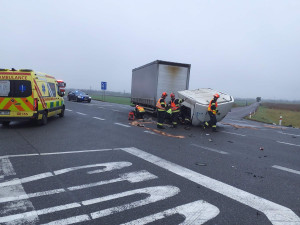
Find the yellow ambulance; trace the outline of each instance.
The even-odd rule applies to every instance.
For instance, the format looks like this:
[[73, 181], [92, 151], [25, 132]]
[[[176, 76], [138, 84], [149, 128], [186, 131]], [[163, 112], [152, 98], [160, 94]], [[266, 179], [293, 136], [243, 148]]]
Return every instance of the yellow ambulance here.
[[22, 120], [31, 120], [29, 119], [37, 120], [42, 125], [47, 124], [48, 117], [57, 115], [60, 117], [64, 117], [65, 106], [63, 97], [64, 93], [61, 92], [56, 79], [52, 76], [42, 73], [27, 69], [15, 70], [13, 67], [11, 70], [7, 69], [0, 69], [0, 121], [4, 126], [8, 126], [11, 121]]

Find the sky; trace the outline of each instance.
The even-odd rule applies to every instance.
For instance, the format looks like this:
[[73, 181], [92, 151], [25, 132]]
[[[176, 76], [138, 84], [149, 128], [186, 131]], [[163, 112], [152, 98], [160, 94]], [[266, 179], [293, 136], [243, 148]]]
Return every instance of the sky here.
[[154, 61], [159, 60], [191, 64], [189, 89], [210, 88], [229, 94], [236, 98], [255, 98], [259, 96], [263, 99], [273, 99], [300, 100], [300, 0], [132, 0], [5, 0], [0, 0], [0, 68], [28, 68], [47, 73], [64, 80], [69, 88], [101, 90], [101, 82], [105, 80], [109, 91], [131, 92], [132, 69]]

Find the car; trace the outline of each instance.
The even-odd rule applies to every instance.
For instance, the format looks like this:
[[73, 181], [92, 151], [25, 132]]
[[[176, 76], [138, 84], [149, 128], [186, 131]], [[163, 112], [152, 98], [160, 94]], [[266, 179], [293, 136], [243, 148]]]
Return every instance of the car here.
[[75, 91], [70, 91], [67, 96], [68, 101], [72, 101], [83, 102], [85, 101], [89, 103], [91, 102], [91, 97], [87, 94], [82, 91], [78, 90], [73, 90]]

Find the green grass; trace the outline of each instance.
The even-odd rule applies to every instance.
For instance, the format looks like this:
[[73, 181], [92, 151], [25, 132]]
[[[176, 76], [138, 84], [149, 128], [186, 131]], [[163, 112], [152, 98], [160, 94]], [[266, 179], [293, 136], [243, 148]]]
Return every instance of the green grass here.
[[282, 126], [291, 126], [295, 127], [300, 128], [300, 111], [291, 110], [274, 108], [270, 108], [266, 106], [260, 106], [254, 116], [253, 114], [251, 119], [250, 119], [248, 115], [246, 118], [248, 119], [271, 124], [275, 123], [276, 124], [278, 125], [280, 116], [282, 116]]
[[253, 99], [235, 99], [234, 102], [233, 107], [242, 107], [250, 105], [254, 103], [255, 102], [257, 102]]
[[110, 96], [105, 96], [105, 98], [102, 96], [92, 96], [94, 95], [91, 96], [93, 100], [98, 100], [108, 102], [122, 104], [127, 105], [131, 105], [130, 98], [126, 97], [122, 97]]

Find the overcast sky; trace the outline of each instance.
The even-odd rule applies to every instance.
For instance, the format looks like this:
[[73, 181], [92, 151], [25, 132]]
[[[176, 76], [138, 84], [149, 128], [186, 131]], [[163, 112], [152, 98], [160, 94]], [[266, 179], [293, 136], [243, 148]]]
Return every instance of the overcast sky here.
[[130, 92], [132, 69], [156, 60], [161, 60], [191, 64], [190, 89], [209, 87], [242, 98], [248, 97], [253, 98], [260, 96], [265, 99], [277, 99], [300, 100], [300, 0], [238, 0], [234, 1], [222, 0], [217, 1], [209, 0], [186, 1], [180, 0], [45, 0], [0, 0], [0, 68], [29, 68], [50, 74], [65, 81], [68, 88], [101, 89], [101, 81], [108, 82], [108, 90]]

